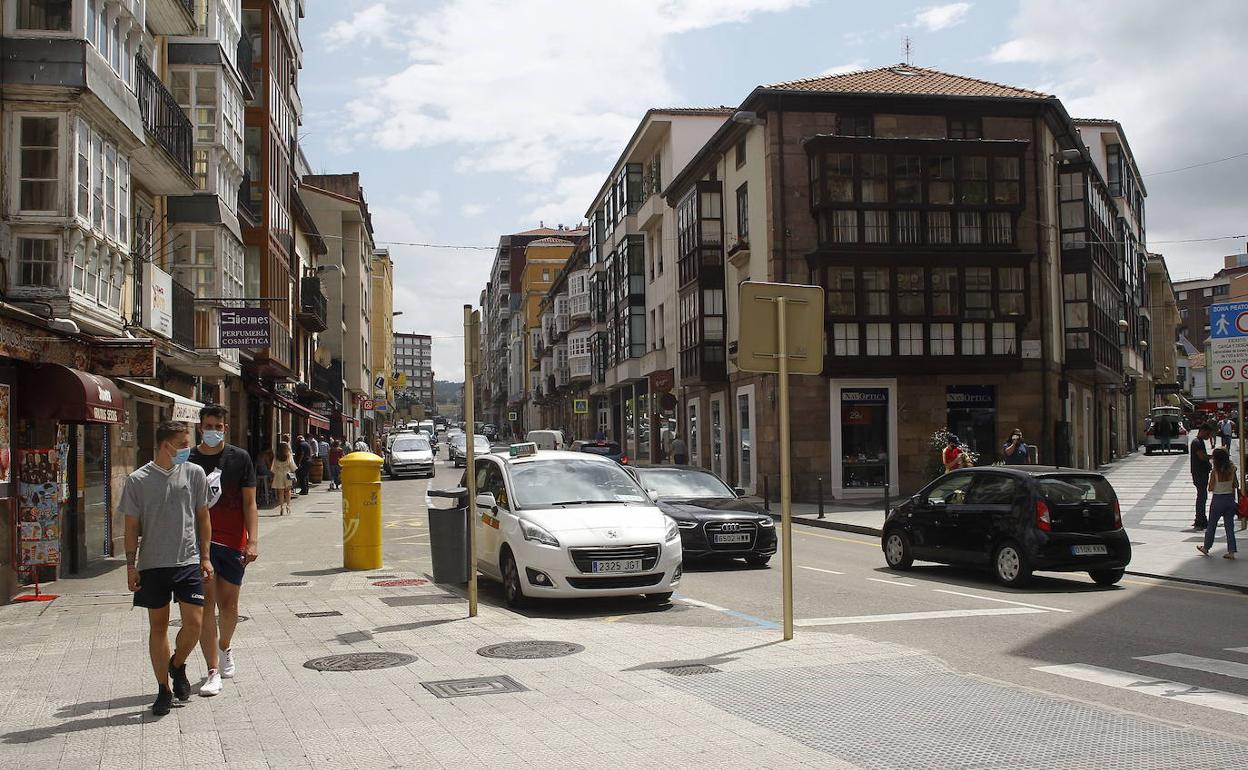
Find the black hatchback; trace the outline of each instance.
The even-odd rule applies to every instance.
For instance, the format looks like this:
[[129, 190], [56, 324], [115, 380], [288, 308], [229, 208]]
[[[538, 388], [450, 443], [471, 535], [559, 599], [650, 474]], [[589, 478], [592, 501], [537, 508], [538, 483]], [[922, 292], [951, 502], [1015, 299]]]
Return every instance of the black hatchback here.
[[963, 469], [942, 476], [888, 514], [882, 534], [882, 548], [889, 568], [907, 570], [914, 560], [989, 567], [998, 581], [1007, 586], [1022, 585], [1037, 571], [1086, 571], [1096, 583], [1107, 587], [1120, 581], [1131, 558], [1130, 540], [1122, 526], [1120, 506], [1112, 485], [1099, 473], [1076, 470], [994, 467]]

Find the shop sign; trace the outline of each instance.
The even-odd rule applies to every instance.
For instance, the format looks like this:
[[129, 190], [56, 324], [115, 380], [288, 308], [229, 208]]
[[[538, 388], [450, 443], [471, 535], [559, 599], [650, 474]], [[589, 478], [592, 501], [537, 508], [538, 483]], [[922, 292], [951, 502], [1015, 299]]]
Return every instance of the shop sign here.
[[270, 316], [268, 308], [219, 308], [220, 332], [219, 330], [220, 347], [228, 349], [256, 349], [269, 347], [271, 343], [270, 332]]
[[887, 389], [847, 389], [842, 391], [842, 402], [846, 404], [886, 404], [888, 399], [888, 393]]
[[6, 384], [0, 384], [0, 483], [11, 483], [10, 469], [11, 465], [11, 436], [10, 432], [11, 416], [11, 393], [10, 386]]
[[145, 328], [162, 337], [169, 339], [172, 335], [172, 278], [169, 274], [151, 262], [145, 262], [143, 266], [143, 280], [142, 315]]
[[199, 423], [199, 411], [191, 404], [183, 402], [174, 402], [172, 409], [172, 415], [171, 419], [176, 422], [195, 423]]
[[947, 389], [946, 400], [948, 408], [974, 408], [995, 409], [995, 388], [991, 386], [949, 386]]
[[21, 458], [19, 510], [16, 537], [19, 546], [17, 555], [19, 570], [37, 566], [54, 566], [60, 564], [60, 542], [61, 538], [59, 509], [60, 497], [60, 452], [51, 449], [23, 450]]
[[674, 386], [674, 369], [663, 370], [657, 371], [649, 375], [650, 389], [652, 393], [667, 393], [671, 391]]

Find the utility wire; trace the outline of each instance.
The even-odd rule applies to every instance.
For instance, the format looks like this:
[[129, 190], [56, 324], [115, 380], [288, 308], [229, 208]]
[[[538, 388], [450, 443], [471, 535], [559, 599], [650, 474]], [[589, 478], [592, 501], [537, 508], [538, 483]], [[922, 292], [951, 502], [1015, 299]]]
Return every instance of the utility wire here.
[[1159, 176], [1217, 164], [1245, 157], [1248, 157], [1248, 152], [1245, 152], [1222, 158], [1171, 169], [1140, 175], [1146, 177]]

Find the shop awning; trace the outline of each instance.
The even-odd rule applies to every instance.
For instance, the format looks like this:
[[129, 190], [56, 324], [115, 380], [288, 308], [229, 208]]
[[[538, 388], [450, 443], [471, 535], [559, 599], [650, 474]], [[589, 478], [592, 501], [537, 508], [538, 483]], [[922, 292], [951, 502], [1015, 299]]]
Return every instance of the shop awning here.
[[319, 428], [325, 430], [329, 430], [330, 426], [329, 422], [323, 415], [319, 414], [308, 408], [289, 399], [277, 394], [272, 394], [277, 407], [293, 414], [305, 417], [311, 427]]
[[20, 404], [23, 412], [36, 419], [53, 420], [69, 423], [121, 423], [123, 415], [123, 394], [114, 382], [108, 378], [57, 364], [44, 364], [19, 367]]
[[199, 413], [204, 404], [184, 396], [158, 388], [148, 384], [120, 377], [118, 381], [123, 389], [139, 400], [154, 404], [163, 408], [167, 407], [171, 408], [171, 420], [191, 424], [199, 423]]

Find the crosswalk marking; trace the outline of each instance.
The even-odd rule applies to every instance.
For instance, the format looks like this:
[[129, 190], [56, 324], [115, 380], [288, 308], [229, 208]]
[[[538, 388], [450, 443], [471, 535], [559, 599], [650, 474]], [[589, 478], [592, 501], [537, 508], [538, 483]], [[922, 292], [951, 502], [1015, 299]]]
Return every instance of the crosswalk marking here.
[[1243, 679], [1248, 679], [1248, 664], [1232, 661], [1207, 658], [1179, 653], [1170, 653], [1150, 656], [1136, 657], [1137, 660], [1156, 663], [1169, 666], [1195, 670]]
[[1047, 611], [1066, 613], [1072, 612], [1070, 610], [1008, 600], [976, 594], [940, 589], [933, 589], [934, 592], [1003, 603]]
[[1044, 610], [1021, 607], [1003, 607], [1005, 608], [947, 610], [837, 617], [798, 619], [794, 621], [794, 625], [808, 627], [876, 623], [989, 616], [1029, 614], [1045, 612]]
[[1248, 716], [1248, 698], [1234, 694], [1200, 687], [1180, 682], [1158, 679], [1100, 667], [1082, 664], [1068, 664], [1049, 666], [1035, 667], [1034, 670], [1078, 680], [1136, 692], [1143, 694]]
[[812, 571], [835, 575], [842, 575], [845, 573], [821, 568], [812, 567], [803, 565], [798, 565], [800, 568]]

